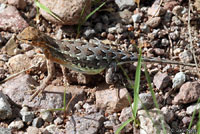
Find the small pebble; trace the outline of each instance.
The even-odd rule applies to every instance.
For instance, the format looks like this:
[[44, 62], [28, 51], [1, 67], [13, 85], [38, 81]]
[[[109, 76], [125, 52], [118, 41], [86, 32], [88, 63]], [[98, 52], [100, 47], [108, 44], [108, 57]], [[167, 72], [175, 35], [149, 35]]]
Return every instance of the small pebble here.
[[184, 72], [180, 72], [176, 74], [172, 81], [173, 85], [172, 88], [176, 89], [181, 87], [182, 85], [186, 80], [186, 76]]
[[107, 36], [108, 39], [112, 41], [114, 41], [115, 40], [115, 36], [114, 35], [109, 33]]
[[13, 129], [19, 130], [20, 129], [24, 127], [24, 124], [22, 120], [18, 118], [19, 119], [17, 119], [13, 121], [9, 124], [8, 128]]
[[41, 117], [44, 121], [51, 122], [52, 122], [53, 118], [53, 116], [51, 112], [47, 110], [41, 110], [40, 115], [41, 113]]
[[44, 124], [44, 120], [42, 118], [38, 117], [34, 119], [32, 123], [32, 126], [35, 127], [39, 128]]

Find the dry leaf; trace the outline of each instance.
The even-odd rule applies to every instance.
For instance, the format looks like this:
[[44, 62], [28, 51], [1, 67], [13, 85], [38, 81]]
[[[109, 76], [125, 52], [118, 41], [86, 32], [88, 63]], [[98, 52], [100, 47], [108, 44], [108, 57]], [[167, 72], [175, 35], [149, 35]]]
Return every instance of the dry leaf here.
[[139, 9], [140, 0], [134, 0], [135, 3], [137, 3]]

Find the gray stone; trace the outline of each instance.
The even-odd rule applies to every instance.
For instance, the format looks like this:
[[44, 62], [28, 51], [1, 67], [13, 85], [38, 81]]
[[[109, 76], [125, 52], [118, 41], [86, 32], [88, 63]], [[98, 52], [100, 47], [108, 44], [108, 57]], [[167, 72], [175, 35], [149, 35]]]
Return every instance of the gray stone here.
[[[50, 85], [44, 89], [50, 92], [44, 93], [46, 95], [41, 95], [36, 97], [33, 101], [29, 101], [31, 96], [30, 89], [31, 91], [30, 85], [32, 85], [36, 87], [38, 86], [38, 84], [30, 75], [26, 74], [22, 74], [8, 81], [1, 85], [3, 93], [9, 96], [16, 104], [21, 105], [26, 105], [30, 107], [34, 107], [46, 109], [52, 109], [59, 108], [63, 107], [63, 94], [66, 87], [62, 86], [54, 86]], [[66, 102], [67, 104], [71, 97], [71, 93], [66, 93]], [[80, 91], [79, 89], [81, 88], [72, 86], [71, 88], [70, 85], [68, 89], [71, 90], [69, 91], [76, 89], [76, 91]], [[81, 97], [82, 96], [78, 95], [77, 96], [81, 99]], [[75, 99], [73, 101], [77, 100], [78, 98], [75, 97]]]
[[166, 122], [170, 124], [174, 119], [175, 115], [174, 111], [170, 110], [170, 108], [166, 106], [162, 108], [161, 111], [163, 112]]
[[136, 7], [136, 3], [132, 0], [115, 0], [115, 2], [118, 6], [120, 9], [120, 10], [127, 9], [127, 8], [130, 9], [134, 9]]
[[117, 125], [112, 121], [109, 120], [104, 122], [104, 127], [108, 129], [113, 129], [113, 126]]
[[15, 49], [17, 48], [18, 44], [17, 44], [15, 39], [15, 35], [14, 35], [10, 38], [9, 39], [6, 44], [3, 48], [4, 51], [10, 56], [16, 55], [15, 54]]
[[4, 31], [8, 31], [8, 30], [12, 32], [17, 32], [21, 31], [28, 26], [28, 24], [21, 16], [17, 9], [13, 6], [8, 6], [4, 9], [2, 9], [4, 10], [0, 12], [0, 29], [3, 29]]
[[176, 89], [181, 87], [182, 85], [186, 80], [186, 76], [184, 72], [180, 72], [176, 74], [172, 81], [173, 85], [172, 88]]
[[185, 63], [190, 63], [193, 59], [192, 53], [190, 51], [184, 50], [184, 52], [181, 52], [179, 55], [180, 60]]
[[70, 121], [67, 121], [65, 127], [66, 125], [66, 134], [76, 134], [74, 133], [79, 132], [79, 134], [94, 134], [98, 133], [101, 128], [102, 124], [103, 126], [104, 116], [100, 113], [93, 113], [95, 114], [91, 114], [83, 117], [79, 117], [75, 115], [76, 116], [72, 116]]
[[11, 134], [11, 129], [0, 127], [0, 134]]
[[96, 24], [94, 29], [96, 30], [94, 31], [101, 32], [102, 32], [103, 28], [103, 24], [102, 23], [98, 23]]
[[140, 22], [140, 21], [142, 17], [143, 16], [139, 13], [132, 15], [133, 22], [136, 23]]
[[6, 96], [0, 91], [0, 120], [2, 120], [11, 118], [12, 114], [12, 111], [11, 106], [8, 101]]
[[37, 127], [29, 126], [27, 129], [27, 134], [36, 134], [40, 133], [40, 131]]
[[54, 121], [55, 126], [56, 125], [59, 125], [63, 123], [63, 119], [61, 117], [57, 117]]
[[0, 46], [3, 46], [4, 39], [1, 35], [0, 33]]
[[51, 112], [47, 110], [41, 110], [40, 114], [43, 120], [48, 122], [52, 122], [53, 118], [53, 116]]
[[17, 119], [13, 121], [9, 124], [8, 128], [13, 129], [19, 130], [20, 129], [24, 127], [24, 124], [22, 120], [21, 119]]
[[107, 89], [98, 91], [97, 90], [95, 94], [96, 98], [96, 106], [101, 109], [106, 108], [106, 111], [110, 113], [111, 112], [118, 112], [122, 110], [124, 108], [130, 105], [129, 103], [129, 99], [132, 100], [132, 99], [129, 93], [126, 88], [123, 88], [119, 89]]
[[88, 38], [94, 35], [95, 34], [95, 30], [90, 28], [87, 28], [84, 33], [84, 35]]
[[108, 32], [113, 34], [116, 33], [117, 27], [110, 27], [109, 29], [108, 27]]
[[150, 33], [150, 27], [148, 25], [144, 24], [139, 26], [141, 27], [140, 28], [143, 33]]
[[[47, 7], [61, 19], [63, 21], [58, 21], [60, 20], [56, 19], [49, 14], [45, 11], [44, 10], [40, 10], [40, 12], [44, 18], [55, 23], [67, 25], [74, 25], [79, 23], [84, 20], [86, 16], [90, 13], [91, 5], [91, 0], [72, 0], [74, 1], [68, 0], [60, 1], [44, 0], [40, 0], [41, 4], [42, 4]], [[84, 8], [84, 13], [83, 11]]]
[[120, 12], [118, 12], [119, 18], [120, 16], [120, 21], [122, 21], [122, 23], [127, 24], [129, 24], [133, 22], [132, 17], [133, 13], [126, 9]]
[[27, 112], [19, 112], [21, 113], [23, 122], [29, 123], [33, 121], [34, 117], [34, 112], [29, 112], [31, 111]]
[[195, 110], [197, 115], [198, 113], [198, 112], [200, 109], [200, 103], [196, 104], [194, 104], [187, 107], [186, 114], [191, 115], [192, 115], [192, 114]]
[[86, 113], [91, 114], [92, 113], [96, 113], [97, 111], [97, 109], [95, 105], [91, 105], [87, 103], [86, 102], [83, 106], [84, 110], [85, 108]]
[[138, 116], [140, 123], [140, 134], [155, 134], [159, 133], [160, 134], [164, 134], [164, 131], [162, 127], [162, 123], [163, 123], [167, 134], [172, 134], [171, 130], [168, 124], [165, 122], [163, 113], [160, 110], [160, 112], [156, 109], [151, 109], [153, 110], [148, 110], [148, 115], [147, 112], [144, 110], [139, 110], [138, 112]]
[[21, 43], [23, 44], [20, 44], [20, 48], [21, 47], [23, 51], [28, 51], [34, 48], [33, 47], [33, 46], [30, 45], [25, 43]]
[[60, 130], [56, 125], [52, 124], [48, 126], [45, 128], [45, 129], [44, 133], [51, 134], [66, 134]]
[[149, 109], [153, 107], [154, 105], [153, 98], [151, 94], [152, 93], [140, 93], [139, 96], [140, 99], [138, 105], [138, 110], [143, 109], [144, 109], [144, 107], [147, 109]]
[[42, 118], [38, 117], [34, 119], [32, 123], [32, 126], [35, 127], [39, 128], [44, 124], [44, 120]]
[[161, 41], [162, 46], [169, 46], [169, 40], [165, 38], [164, 37]]

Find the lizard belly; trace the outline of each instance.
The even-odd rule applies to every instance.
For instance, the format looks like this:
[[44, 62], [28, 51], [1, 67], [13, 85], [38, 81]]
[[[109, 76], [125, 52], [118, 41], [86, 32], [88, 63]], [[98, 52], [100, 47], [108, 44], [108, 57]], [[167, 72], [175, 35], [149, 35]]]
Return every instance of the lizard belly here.
[[85, 67], [82, 67], [78, 65], [67, 63], [68, 64], [63, 64], [64, 66], [68, 68], [77, 72], [84, 73], [85, 74], [94, 75], [98, 74], [104, 70], [105, 68], [106, 67], [102, 67], [97, 69]]

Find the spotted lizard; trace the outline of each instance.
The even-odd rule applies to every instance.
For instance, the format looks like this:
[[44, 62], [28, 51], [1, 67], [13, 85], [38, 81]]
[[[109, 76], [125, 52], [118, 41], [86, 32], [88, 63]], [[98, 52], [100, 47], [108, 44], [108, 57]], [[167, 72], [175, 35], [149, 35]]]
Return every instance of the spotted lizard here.
[[[26, 27], [19, 35], [18, 33], [17, 39], [22, 42], [25, 42], [33, 46], [41, 48], [43, 52], [47, 59], [48, 76], [34, 94], [32, 95], [31, 100], [36, 96], [37, 96], [39, 92], [42, 92], [47, 85], [47, 82], [51, 79], [53, 72], [53, 63], [57, 63], [62, 65], [62, 71], [64, 67], [82, 73], [92, 75], [98, 74], [104, 70], [106, 70], [106, 78], [105, 78], [107, 83], [111, 83], [113, 76], [113, 71], [117, 65], [134, 62], [138, 60], [138, 56], [136, 54], [122, 50], [112, 49], [107, 45], [104, 44], [98, 40], [92, 43], [88, 43], [80, 41], [63, 41], [57, 40], [41, 32], [37, 29], [33, 27]], [[143, 57], [142, 60], [145, 62], [152, 62], [183, 65], [192, 66], [196, 66], [193, 64], [188, 64], [180, 62], [167, 60], [159, 60], [151, 58], [147, 58]]]

